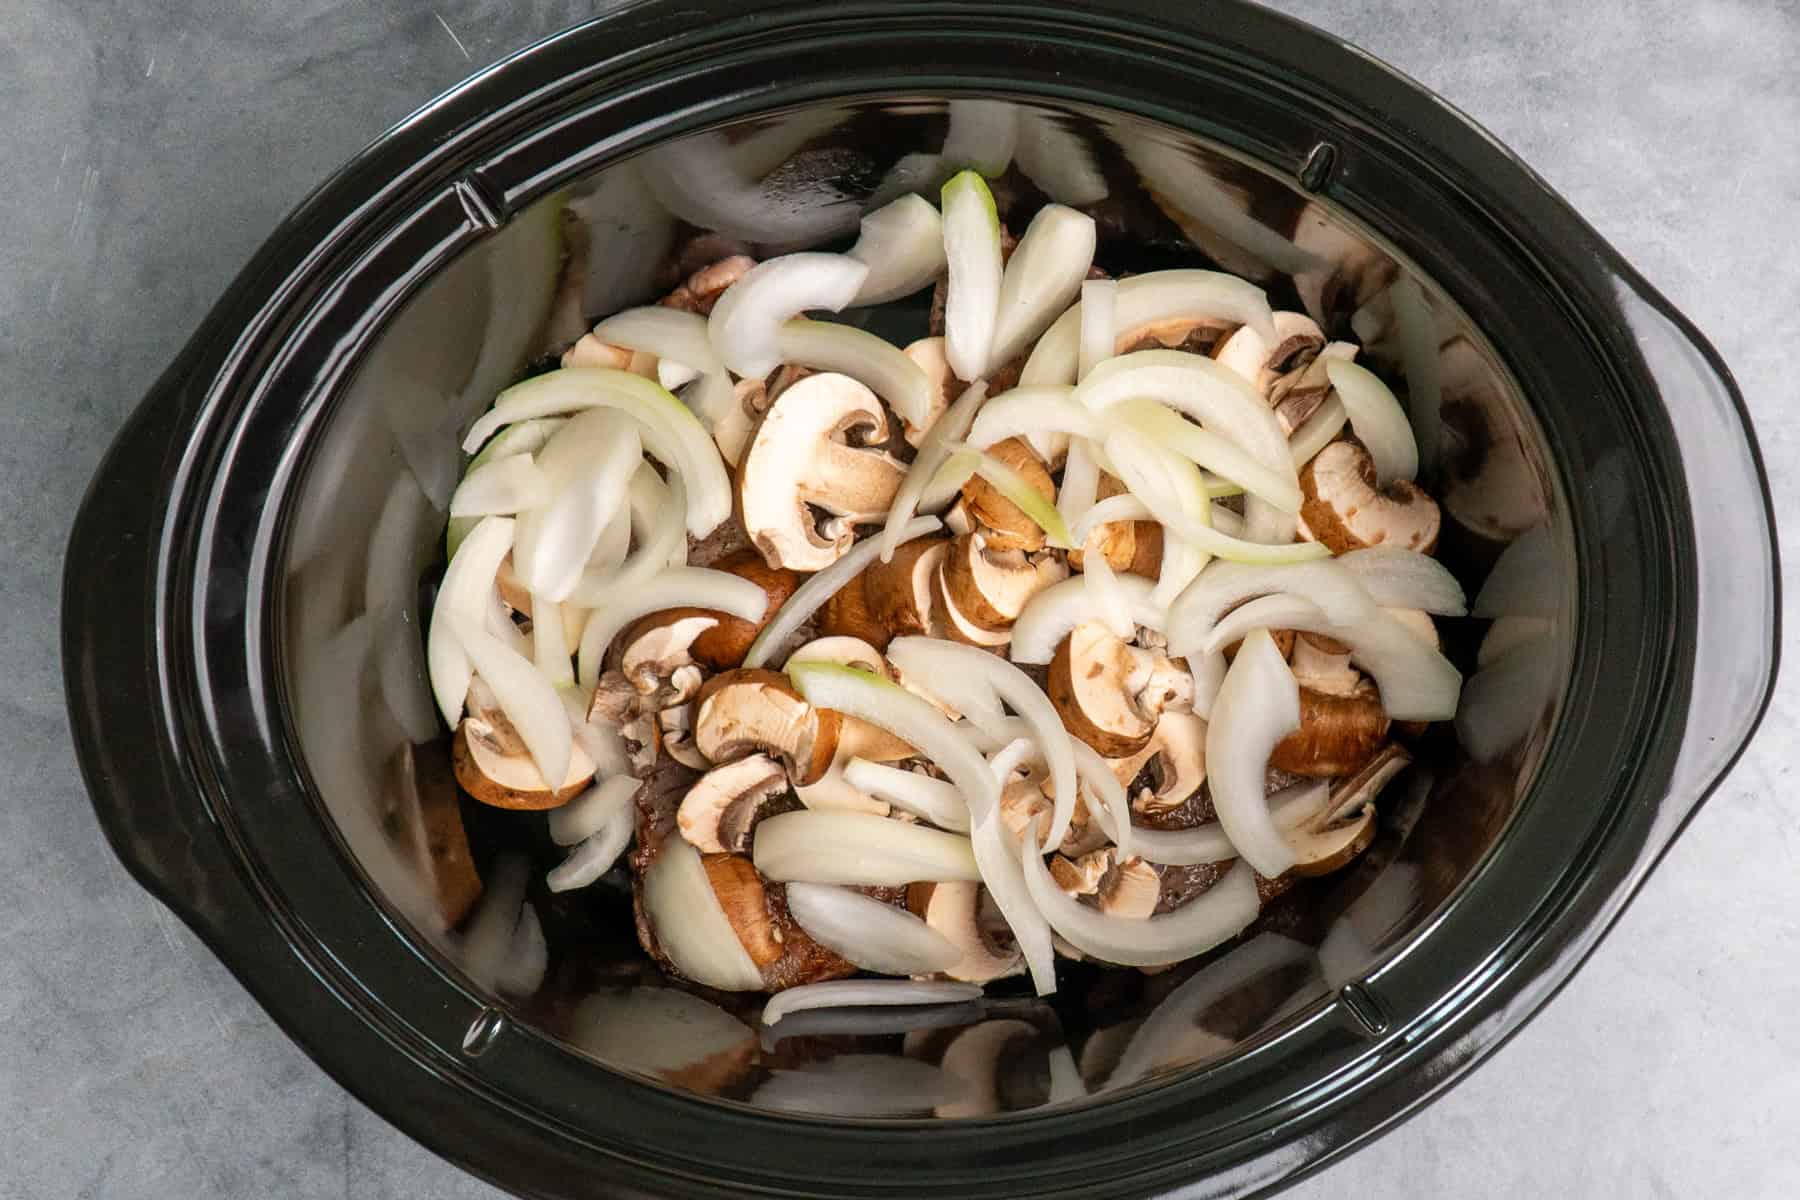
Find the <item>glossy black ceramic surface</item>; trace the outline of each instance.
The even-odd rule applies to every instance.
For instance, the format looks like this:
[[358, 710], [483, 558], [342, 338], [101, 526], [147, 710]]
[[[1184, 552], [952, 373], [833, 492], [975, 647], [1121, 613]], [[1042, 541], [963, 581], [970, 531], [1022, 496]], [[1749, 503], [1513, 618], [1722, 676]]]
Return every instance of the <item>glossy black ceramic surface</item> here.
[[[1709, 346], [1525, 168], [1435, 99], [1334, 40], [1247, 5], [1114, 5], [1103, 14], [1044, 4], [916, 4], [810, 8], [740, 4], [696, 23], [691, 7], [649, 4], [547, 41], [435, 102], [365, 152], [279, 229], [136, 415], [103, 465], [70, 545], [64, 631], [73, 720], [95, 805], [123, 860], [199, 932], [311, 1055], [384, 1115], [440, 1152], [525, 1195], [853, 1195], [931, 1190], [993, 1195], [1244, 1194], [1274, 1186], [1349, 1149], [1430, 1099], [1528, 1018], [1590, 950], [1755, 726], [1774, 673], [1777, 570], [1760, 465], [1733, 386]], [[457, 932], [436, 924], [387, 781], [394, 752], [421, 738], [421, 682], [394, 648], [416, 647], [461, 426], [547, 345], [565, 205], [594, 233], [587, 313], [649, 299], [685, 200], [648, 184], [684, 160], [762, 180], [748, 238], [829, 242], [905, 155], [939, 153], [968, 102], [1008, 102], [1079, 137], [1106, 175], [1101, 259], [1118, 269], [1219, 262], [1341, 330], [1359, 313], [1375, 359], [1408, 388], [1441, 394], [1438, 473], [1448, 516], [1444, 553], [1494, 615], [1528, 623], [1535, 653], [1474, 671], [1482, 621], [1448, 633], [1471, 678], [1459, 730], [1388, 794], [1381, 840], [1363, 865], [1270, 912], [1260, 936], [1207, 962], [1148, 979], [1068, 968], [1052, 1005], [1006, 996], [948, 1029], [768, 1043], [729, 1085], [671, 1084], [604, 1028], [612, 1013], [673, 1028], [688, 1003], [661, 994], [606, 892], [539, 905], [552, 943], [550, 977], [532, 996], [504, 996], [469, 971]], [[499, 841], [542, 853], [518, 824], [471, 812], [484, 869]], [[1012, 199], [1019, 219], [1043, 198], [1028, 180]]]

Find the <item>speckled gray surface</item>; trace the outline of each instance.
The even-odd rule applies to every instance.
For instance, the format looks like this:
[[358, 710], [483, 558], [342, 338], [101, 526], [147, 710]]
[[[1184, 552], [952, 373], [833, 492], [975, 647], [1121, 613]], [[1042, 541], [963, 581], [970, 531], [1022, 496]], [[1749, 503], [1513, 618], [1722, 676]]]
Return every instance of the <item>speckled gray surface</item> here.
[[[0, 1158], [0, 1197], [442, 1199], [498, 1195], [391, 1130], [310, 1065], [185, 928], [131, 882], [102, 841], [74, 768], [63, 712], [54, 617], [66, 524], [107, 439], [272, 225], [327, 172], [397, 118], [473, 70], [600, 7], [546, 1], [444, 0], [435, 7], [329, 2], [0, 0], [0, 157], [12, 185], [0, 231], [0, 599], [9, 618], [0, 634], [0, 755]], [[1296, 1190], [1295, 1196], [1799, 1196], [1800, 1020], [1800, 817], [1792, 785], [1799, 689], [1780, 691], [1762, 737], [1681, 840], [1607, 943], [1545, 1014], [1444, 1100], [1382, 1141]], [[1515, 148], [1716, 341], [1750, 400], [1781, 506], [1800, 505], [1800, 434], [1790, 360], [1800, 339], [1800, 254], [1789, 231], [1800, 192], [1800, 8], [1790, 0], [1612, 0], [1579, 4], [1287, 0], [1279, 6], [1356, 42], [1443, 93]]]

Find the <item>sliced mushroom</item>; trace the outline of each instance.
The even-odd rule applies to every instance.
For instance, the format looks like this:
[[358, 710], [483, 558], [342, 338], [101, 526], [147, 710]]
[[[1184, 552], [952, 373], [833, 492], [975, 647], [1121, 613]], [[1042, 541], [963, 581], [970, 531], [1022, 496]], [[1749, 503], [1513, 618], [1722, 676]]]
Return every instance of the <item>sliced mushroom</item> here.
[[1061, 854], [1054, 856], [1049, 863], [1049, 871], [1053, 879], [1064, 892], [1072, 896], [1093, 895], [1098, 892], [1101, 880], [1114, 864], [1116, 853], [1115, 848], [1107, 847], [1071, 859]]
[[1377, 545], [1390, 545], [1430, 554], [1435, 549], [1440, 526], [1439, 504], [1413, 482], [1402, 480], [1377, 490], [1374, 464], [1367, 450], [1353, 441], [1339, 441], [1324, 447], [1299, 474], [1303, 498], [1299, 524], [1303, 538], [1324, 544], [1335, 554]]
[[781, 759], [795, 785], [816, 784], [829, 769], [837, 748], [841, 718], [835, 711], [815, 708], [802, 699], [785, 676], [772, 671], [741, 668], [715, 677], [700, 690], [695, 725], [695, 745], [713, 763], [725, 763], [759, 751]]
[[[1001, 819], [1015, 840], [1023, 840], [1027, 831], [1034, 827], [1040, 840], [1046, 831], [1053, 811], [1054, 797], [1046, 775], [1035, 773], [1024, 778], [1011, 781], [1003, 787], [999, 811]], [[1084, 796], [1078, 795], [1072, 814], [1069, 830], [1055, 850], [1067, 857], [1077, 857], [1088, 853], [1105, 843], [1104, 834], [1090, 816]]]
[[1332, 695], [1300, 687], [1300, 727], [1277, 743], [1268, 760], [1271, 768], [1310, 778], [1332, 778], [1356, 772], [1375, 755], [1387, 738], [1391, 722], [1382, 708], [1378, 692], [1372, 683], [1365, 681], [1350, 695]]
[[755, 260], [744, 254], [734, 254], [699, 268], [691, 273], [687, 279], [659, 302], [663, 306], [709, 315], [717, 301], [729, 287], [745, 275], [755, 264]]
[[1192, 707], [1193, 679], [1183, 664], [1117, 639], [1099, 621], [1078, 625], [1060, 644], [1050, 665], [1047, 690], [1069, 731], [1107, 758], [1122, 758], [1138, 753], [1150, 739], [1164, 710]]
[[991, 901], [987, 902], [981, 885], [971, 881], [910, 884], [906, 895], [909, 909], [963, 951], [961, 959], [943, 973], [948, 979], [983, 984], [1023, 971], [1022, 955], [1007, 936], [1002, 922], [985, 919]]
[[[1041, 549], [1047, 540], [1043, 529], [985, 478], [977, 474], [964, 485], [961, 495], [971, 517], [987, 533], [988, 543], [995, 550], [1020, 549], [1030, 551]], [[1001, 441], [988, 449], [987, 453], [1017, 472], [1047, 501], [1055, 502], [1056, 490], [1047, 467], [1024, 439], [1015, 437]]]
[[691, 609], [678, 609], [647, 615], [628, 628], [618, 642], [622, 646], [619, 669], [645, 700], [644, 707], [658, 709], [692, 700], [703, 680], [703, 672], [694, 662], [691, 651], [696, 639], [718, 625], [717, 615]]
[[716, 445], [727, 464], [734, 468], [740, 463], [743, 452], [770, 402], [764, 383], [760, 380], [747, 379], [738, 381], [734, 386], [733, 404], [715, 424], [711, 432]]
[[932, 574], [932, 590], [933, 612], [937, 619], [933, 632], [949, 639], [995, 651], [1007, 645], [1011, 638], [1010, 630], [988, 630], [963, 613], [947, 592], [945, 564], [940, 562], [939, 566]]
[[801, 581], [795, 571], [769, 566], [755, 551], [744, 549], [727, 554], [711, 564], [709, 568], [726, 572], [754, 583], [764, 591], [767, 601], [762, 618], [754, 622], [711, 610], [677, 610], [683, 612], [702, 611], [717, 619], [717, 625], [699, 635], [692, 644], [692, 655], [702, 666], [715, 671], [733, 669], [741, 664], [755, 638], [797, 589]]
[[[883, 519], [905, 473], [905, 466], [874, 446], [888, 437], [886, 414], [875, 394], [862, 384], [841, 374], [821, 373], [793, 385], [774, 400], [750, 440], [738, 470], [737, 503], [746, 535], [770, 566], [815, 572], [835, 562], [855, 541], [854, 526]], [[831, 520], [818, 521], [815, 509], [831, 514]]]
[[929, 383], [930, 404], [925, 427], [916, 427], [909, 423], [904, 423], [904, 437], [909, 444], [916, 448], [920, 445], [929, 429], [962, 392], [966, 385], [956, 378], [947, 361], [944, 336], [935, 336], [917, 340], [906, 347], [903, 353], [922, 369]]
[[709, 854], [702, 857], [702, 865], [729, 922], [743, 947], [759, 970], [765, 970], [782, 957], [782, 940], [774, 924], [762, 880], [749, 858], [733, 854]]
[[746, 854], [750, 851], [752, 830], [759, 819], [774, 812], [791, 791], [784, 766], [765, 754], [757, 754], [716, 767], [706, 773], [688, 791], [677, 811], [677, 824], [682, 836], [700, 852]]
[[1275, 381], [1268, 394], [1268, 399], [1284, 432], [1291, 435], [1319, 409], [1332, 390], [1327, 364], [1333, 359], [1354, 360], [1358, 352], [1358, 346], [1345, 342], [1328, 342], [1304, 368], [1292, 371]]
[[1119, 355], [1145, 349], [1170, 349], [1199, 354], [1210, 354], [1214, 347], [1235, 328], [1233, 323], [1210, 318], [1172, 317], [1137, 325], [1119, 334], [1115, 340], [1114, 353]]
[[1053, 554], [1032, 562], [1021, 549], [996, 549], [982, 533], [972, 533], [953, 539], [943, 559], [944, 588], [957, 610], [983, 629], [998, 632], [1008, 630], [1030, 599], [1043, 589], [1068, 577], [1067, 567]]
[[1135, 856], [1112, 866], [1101, 879], [1096, 894], [1098, 906], [1102, 912], [1111, 916], [1134, 919], [1146, 919], [1155, 912], [1161, 893], [1161, 873], [1158, 868]]
[[861, 575], [868, 614], [886, 633], [882, 645], [897, 636], [927, 635], [932, 632], [933, 607], [931, 586], [933, 575], [944, 562], [950, 542], [942, 537], [916, 538], [900, 546], [889, 562], [876, 561]]
[[1295, 875], [1316, 876], [1337, 871], [1361, 854], [1372, 842], [1376, 832], [1375, 800], [1386, 785], [1413, 760], [1399, 745], [1389, 744], [1353, 775], [1334, 783], [1321, 810], [1288, 834], [1287, 839], [1296, 852]]
[[1290, 670], [1299, 686], [1327, 696], [1346, 697], [1357, 695], [1366, 685], [1364, 676], [1351, 665], [1349, 649], [1341, 643], [1324, 635], [1300, 631], [1295, 640], [1290, 660]]
[[1326, 340], [1318, 325], [1303, 313], [1278, 311], [1272, 315], [1276, 340], [1273, 346], [1250, 326], [1242, 326], [1218, 344], [1213, 353], [1214, 359], [1243, 377], [1267, 399], [1272, 399], [1272, 390], [1284, 376], [1304, 370], [1325, 346]]
[[1168, 711], [1161, 714], [1149, 741], [1135, 754], [1111, 763], [1119, 782], [1129, 790], [1139, 779], [1147, 779], [1147, 785], [1139, 788], [1131, 798], [1132, 807], [1139, 812], [1166, 813], [1180, 808], [1198, 791], [1205, 780], [1205, 754], [1206, 722], [1191, 712]]
[[573, 748], [565, 779], [554, 789], [547, 785], [538, 767], [503, 716], [498, 724], [472, 713], [459, 723], [452, 744], [452, 762], [456, 781], [475, 799], [496, 807], [527, 810], [549, 809], [561, 806], [582, 792], [595, 773], [594, 763], [578, 745]]
[[[877, 726], [854, 716], [839, 714], [840, 726], [833, 768], [820, 783], [809, 786], [801, 795], [811, 808], [817, 799], [836, 801], [839, 807], [846, 806], [849, 793], [857, 791], [841, 780], [842, 769], [852, 757], [877, 762], [896, 762], [916, 756], [917, 752], [912, 746]], [[885, 658], [866, 641], [852, 637], [837, 636], [816, 639], [795, 650], [789, 659], [828, 662], [865, 669], [884, 678], [894, 678], [895, 672]], [[859, 806], [872, 810], [878, 806], [885, 812], [887, 805], [865, 796]], [[838, 777], [837, 786], [828, 788], [827, 783], [835, 773]]]
[[560, 364], [563, 368], [580, 367], [601, 367], [624, 371], [654, 379], [657, 375], [658, 358], [654, 355], [605, 342], [590, 332], [582, 336], [561, 355]]
[[790, 656], [792, 660], [829, 662], [854, 667], [887, 677], [891, 675], [888, 663], [880, 652], [867, 641], [856, 637], [839, 635], [816, 638], [795, 649]]
[[[1101, 552], [1115, 571], [1133, 573], [1153, 580], [1159, 575], [1163, 550], [1162, 527], [1156, 520], [1107, 522], [1089, 531], [1083, 547], [1068, 554], [1069, 566], [1075, 570], [1083, 570], [1086, 552]], [[1124, 485], [1111, 474], [1102, 472], [1095, 499], [1106, 499], [1126, 492]]]

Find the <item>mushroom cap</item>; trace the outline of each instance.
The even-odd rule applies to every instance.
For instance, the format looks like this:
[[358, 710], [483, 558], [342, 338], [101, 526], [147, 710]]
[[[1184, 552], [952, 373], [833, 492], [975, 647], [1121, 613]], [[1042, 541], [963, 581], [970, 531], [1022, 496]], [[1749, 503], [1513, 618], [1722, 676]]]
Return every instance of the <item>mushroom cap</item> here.
[[677, 825], [681, 835], [701, 853], [748, 854], [755, 822], [769, 814], [791, 791], [784, 767], [766, 754], [755, 754], [711, 769], [687, 791], [677, 810]]
[[1332, 695], [1300, 687], [1300, 726], [1275, 745], [1268, 764], [1275, 769], [1310, 778], [1332, 778], [1355, 773], [1380, 750], [1388, 735], [1391, 722], [1382, 708], [1378, 692], [1372, 684], [1366, 682], [1349, 696]]
[[658, 707], [691, 699], [701, 683], [701, 672], [693, 664], [692, 647], [697, 639], [718, 625], [718, 615], [699, 609], [673, 609], [647, 615], [630, 625], [618, 642], [621, 647], [619, 669], [641, 695], [656, 697]]
[[853, 577], [823, 603], [819, 611], [816, 622], [817, 629], [825, 635], [851, 637], [865, 642], [883, 651], [893, 635], [882, 622], [876, 620], [870, 611], [865, 583], [866, 571]]
[[761, 751], [783, 760], [794, 785], [811, 784], [822, 778], [832, 763], [839, 739], [840, 715], [832, 710], [815, 708], [800, 697], [785, 675], [762, 669], [742, 668], [714, 677], [699, 692], [694, 739], [701, 753], [714, 763], [728, 762]]
[[[899, 761], [917, 756], [915, 748], [883, 729], [857, 717], [839, 713], [840, 726], [832, 771], [819, 783], [810, 785], [801, 797], [812, 808], [816, 797], [826, 797], [841, 801], [852, 793], [861, 794], [840, 779], [842, 768], [852, 757], [883, 763]], [[794, 651], [789, 660], [823, 661], [861, 668], [888, 679], [895, 678], [895, 671], [885, 658], [866, 641], [855, 637], [836, 636], [815, 639]], [[873, 809], [879, 805], [884, 815], [888, 806], [863, 795], [858, 807]], [[834, 774], [840, 777], [834, 786], [826, 787]]]
[[974, 624], [994, 632], [1008, 631], [1029, 600], [1046, 587], [1067, 577], [1069, 571], [1059, 558], [1047, 555], [1034, 564], [1021, 549], [996, 549], [981, 532], [961, 535], [951, 541], [943, 559], [944, 586], [955, 607]]
[[[1084, 570], [1085, 554], [1095, 551], [1102, 553], [1115, 572], [1134, 573], [1154, 580], [1160, 572], [1162, 552], [1162, 525], [1152, 520], [1107, 522], [1090, 530], [1082, 548], [1068, 552], [1068, 565], [1075, 571]], [[1110, 473], [1102, 472], [1099, 477], [1096, 501], [1126, 493], [1126, 487]]]
[[755, 259], [745, 254], [732, 254], [695, 269], [684, 282], [659, 301], [660, 306], [675, 308], [708, 316], [723, 293], [756, 265]]
[[1011, 641], [1010, 629], [996, 631], [985, 628], [964, 613], [948, 594], [944, 561], [940, 561], [937, 567], [932, 573], [932, 591], [934, 622], [933, 635], [998, 652]]
[[1385, 489], [1377, 489], [1374, 463], [1366, 449], [1351, 440], [1329, 443], [1302, 470], [1299, 478], [1303, 496], [1300, 514], [1303, 535], [1327, 546], [1335, 554], [1378, 545], [1396, 546], [1429, 554], [1435, 549], [1440, 526], [1439, 504], [1411, 481], [1397, 481]]
[[701, 610], [717, 619], [717, 624], [694, 639], [691, 651], [694, 659], [712, 671], [728, 670], [741, 665], [754, 639], [799, 586], [801, 579], [795, 571], [769, 566], [754, 550], [743, 549], [726, 554], [710, 567], [745, 579], [761, 587], [768, 599], [763, 616], [754, 622], [711, 610]]
[[[770, 566], [815, 572], [835, 562], [854, 542], [854, 526], [883, 518], [905, 474], [905, 466], [875, 447], [889, 436], [885, 411], [871, 389], [847, 376], [830, 372], [811, 375], [778, 394], [752, 436], [738, 468], [737, 507], [747, 536]], [[830, 514], [836, 519], [817, 521], [814, 508]]]
[[920, 445], [929, 429], [963, 390], [967, 386], [955, 376], [947, 361], [945, 338], [940, 335], [917, 340], [905, 347], [903, 353], [923, 371], [928, 381], [930, 400], [927, 424], [920, 428], [903, 421], [905, 441], [916, 448]]
[[1150, 740], [1163, 709], [1192, 703], [1192, 679], [1185, 669], [1172, 660], [1131, 645], [1112, 635], [1101, 622], [1084, 622], [1071, 631], [1058, 647], [1050, 666], [1047, 691], [1069, 731], [1106, 758], [1123, 758], [1136, 754]]
[[452, 742], [452, 764], [456, 780], [474, 799], [495, 807], [523, 810], [539, 810], [561, 807], [583, 791], [595, 772], [594, 764], [578, 744], [572, 748], [567, 774], [559, 787], [549, 788], [531, 756], [520, 746], [513, 750], [509, 724], [502, 729], [471, 713], [459, 723]]
[[[987, 534], [988, 544], [996, 550], [1019, 549], [1034, 551], [1044, 547], [1046, 536], [1042, 528], [984, 477], [976, 474], [965, 484], [961, 493], [970, 515]], [[1056, 490], [1047, 467], [1023, 438], [1013, 437], [989, 447], [987, 453], [1024, 477], [1045, 500], [1054, 503]]]
[[948, 539], [941, 537], [921, 537], [902, 544], [888, 563], [877, 560], [862, 573], [863, 590], [869, 616], [883, 627], [888, 638], [930, 634], [933, 611], [931, 580], [950, 543]]
[[1199, 790], [1206, 778], [1205, 755], [1206, 722], [1191, 712], [1170, 711], [1160, 714], [1150, 740], [1137, 753], [1111, 763], [1121, 785], [1129, 790], [1148, 767], [1152, 773], [1151, 786], [1141, 788], [1132, 799], [1132, 807], [1141, 812], [1168, 812], [1181, 807]]
[[783, 956], [782, 939], [777, 936], [763, 881], [749, 858], [738, 854], [703, 854], [701, 863], [710, 884], [740, 942], [758, 969], [764, 971]]
[[983, 919], [983, 888], [977, 882], [912, 883], [907, 890], [907, 904], [911, 911], [963, 951], [962, 959], [942, 973], [948, 979], [980, 984], [1019, 973], [1023, 968], [1022, 954]]

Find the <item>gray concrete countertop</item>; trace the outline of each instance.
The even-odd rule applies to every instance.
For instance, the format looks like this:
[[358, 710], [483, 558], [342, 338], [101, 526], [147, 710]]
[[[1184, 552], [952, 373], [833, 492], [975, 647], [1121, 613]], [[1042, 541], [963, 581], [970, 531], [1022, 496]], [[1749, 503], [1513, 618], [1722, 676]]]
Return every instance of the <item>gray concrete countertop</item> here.
[[[0, 612], [0, 676], [10, 689], [0, 700], [0, 1046], [0, 1197], [225, 1200], [252, 1197], [436, 1200], [499, 1195], [407, 1140], [334, 1085], [285, 1038], [191, 934], [126, 876], [102, 840], [74, 766], [64, 715], [56, 624], [60, 563], [69, 520], [106, 442], [268, 230], [320, 179], [396, 119], [469, 73], [603, 5], [442, 0], [436, 5], [162, 0], [3, 0], [0, 5], [0, 157], [12, 186], [0, 232]], [[1445, 1099], [1377, 1144], [1296, 1189], [1295, 1196], [1800, 1196], [1800, 869], [1793, 737], [1800, 687], [1778, 694], [1762, 737], [1678, 843], [1607, 942], [1541, 1017]], [[1610, 0], [1468, 4], [1452, 0], [1284, 0], [1279, 6], [1352, 40], [1441, 92], [1512, 146], [1716, 341], [1752, 405], [1780, 505], [1800, 504], [1800, 433], [1792, 360], [1800, 341], [1800, 254], [1791, 231], [1800, 191], [1800, 9], [1790, 0]]]

